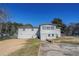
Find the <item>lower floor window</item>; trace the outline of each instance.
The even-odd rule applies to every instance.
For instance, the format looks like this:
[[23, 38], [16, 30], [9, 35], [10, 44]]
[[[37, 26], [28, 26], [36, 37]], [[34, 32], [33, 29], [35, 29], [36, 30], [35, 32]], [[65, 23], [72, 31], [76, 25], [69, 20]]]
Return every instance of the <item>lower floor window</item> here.
[[54, 34], [51, 35], [54, 36]]
[[55, 35], [53, 34], [48, 34], [48, 37], [53, 36]]

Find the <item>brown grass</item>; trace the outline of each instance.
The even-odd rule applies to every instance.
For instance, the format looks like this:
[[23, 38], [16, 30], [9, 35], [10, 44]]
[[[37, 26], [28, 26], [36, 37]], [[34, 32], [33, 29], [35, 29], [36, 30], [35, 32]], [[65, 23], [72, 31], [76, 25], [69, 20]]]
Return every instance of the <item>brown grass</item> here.
[[38, 53], [40, 42], [38, 39], [31, 39], [27, 41], [28, 43], [29, 44], [25, 43], [24, 47], [10, 54], [10, 56], [37, 56], [38, 54]]
[[52, 40], [52, 42], [57, 43], [70, 43], [79, 44], [79, 38], [77, 37], [62, 37], [60, 38], [59, 38]]

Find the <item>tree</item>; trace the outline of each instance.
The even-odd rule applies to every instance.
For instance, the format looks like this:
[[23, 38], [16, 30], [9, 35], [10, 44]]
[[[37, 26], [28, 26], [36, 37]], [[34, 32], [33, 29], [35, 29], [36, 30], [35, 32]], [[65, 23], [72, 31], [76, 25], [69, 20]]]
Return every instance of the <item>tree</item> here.
[[25, 24], [26, 27], [30, 28], [34, 27], [30, 24]]
[[0, 33], [2, 33], [3, 27], [5, 28], [7, 27], [3, 24], [7, 22], [7, 15], [4, 9], [0, 9]]
[[71, 36], [75, 35], [79, 35], [79, 23], [70, 23], [67, 27], [66, 34]]
[[59, 27], [60, 28], [62, 33], [66, 32], [65, 31], [66, 26], [62, 21], [60, 18], [55, 18], [52, 20], [52, 24], [56, 24], [58, 28]]

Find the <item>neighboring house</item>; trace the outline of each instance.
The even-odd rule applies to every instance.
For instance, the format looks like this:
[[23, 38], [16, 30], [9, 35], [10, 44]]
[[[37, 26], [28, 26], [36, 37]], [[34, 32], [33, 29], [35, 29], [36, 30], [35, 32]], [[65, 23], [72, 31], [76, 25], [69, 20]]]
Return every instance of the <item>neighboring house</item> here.
[[42, 40], [51, 39], [56, 39], [57, 37], [61, 37], [61, 33], [60, 29], [58, 29], [57, 30], [56, 25], [48, 24], [43, 24], [38, 27], [40, 28], [19, 28], [18, 31], [18, 38], [21, 39], [27, 39], [34, 38], [38, 38]]

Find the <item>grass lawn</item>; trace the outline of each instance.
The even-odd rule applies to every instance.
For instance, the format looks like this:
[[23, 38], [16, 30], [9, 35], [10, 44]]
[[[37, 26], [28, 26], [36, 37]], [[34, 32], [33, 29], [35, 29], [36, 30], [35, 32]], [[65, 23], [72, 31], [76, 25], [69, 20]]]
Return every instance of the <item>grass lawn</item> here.
[[75, 44], [79, 44], [79, 37], [62, 37], [60, 38], [59, 38], [52, 40], [52, 42], [57, 43], [70, 43]]
[[10, 54], [9, 56], [37, 56], [38, 54], [40, 42], [40, 40], [36, 39], [32, 39], [25, 41], [28, 42], [24, 44], [24, 47]]

